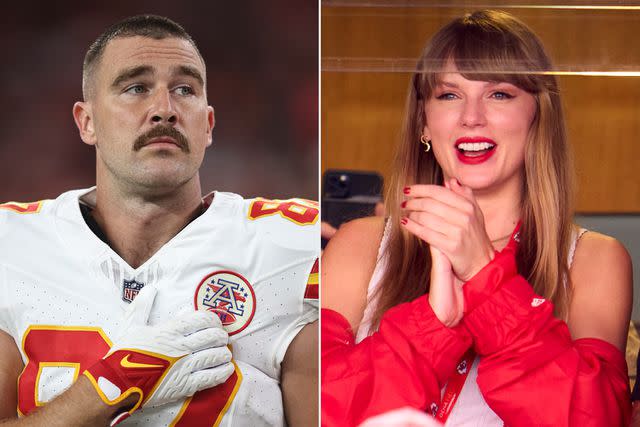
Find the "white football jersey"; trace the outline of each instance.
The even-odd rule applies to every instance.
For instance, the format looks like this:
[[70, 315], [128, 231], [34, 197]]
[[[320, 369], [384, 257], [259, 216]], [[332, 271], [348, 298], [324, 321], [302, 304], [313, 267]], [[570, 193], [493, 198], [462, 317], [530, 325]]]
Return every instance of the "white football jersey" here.
[[0, 205], [0, 328], [12, 336], [21, 352], [25, 367], [19, 379], [19, 414], [25, 414], [46, 403], [68, 388], [83, 371], [107, 352], [113, 339], [120, 331], [123, 311], [143, 286], [154, 286], [159, 290], [150, 315], [150, 325], [166, 321], [186, 306], [213, 311], [219, 315], [229, 334], [236, 371], [225, 384], [198, 393], [191, 398], [158, 407], [141, 409], [120, 425], [127, 426], [281, 426], [285, 424], [279, 383], [281, 362], [290, 343], [303, 326], [317, 319], [317, 260], [319, 249], [318, 204], [298, 199], [284, 201], [257, 199], [247, 200], [230, 193], [215, 192], [210, 206], [140, 267], [133, 269], [90, 230], [82, 216], [79, 203], [94, 197], [95, 191], [89, 189], [66, 192], [56, 199], [28, 204], [12, 203]]

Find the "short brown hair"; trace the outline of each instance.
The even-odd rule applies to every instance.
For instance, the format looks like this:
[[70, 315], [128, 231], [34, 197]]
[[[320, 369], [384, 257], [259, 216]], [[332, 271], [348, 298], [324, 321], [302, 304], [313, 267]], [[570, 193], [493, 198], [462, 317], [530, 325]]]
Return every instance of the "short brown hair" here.
[[187, 40], [194, 48], [202, 60], [202, 57], [194, 40], [181, 25], [166, 17], [155, 15], [138, 15], [126, 18], [112, 25], [103, 32], [90, 46], [85, 55], [83, 66], [83, 76], [82, 85], [83, 95], [86, 101], [89, 94], [89, 85], [91, 74], [93, 73], [95, 66], [100, 60], [108, 43], [115, 38], [120, 38], [140, 36], [156, 39], [158, 40], [171, 37]]

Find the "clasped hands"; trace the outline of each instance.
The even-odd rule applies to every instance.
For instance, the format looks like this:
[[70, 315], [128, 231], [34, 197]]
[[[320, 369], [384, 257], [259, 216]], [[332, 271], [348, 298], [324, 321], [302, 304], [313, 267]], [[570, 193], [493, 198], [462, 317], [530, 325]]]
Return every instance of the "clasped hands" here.
[[470, 188], [462, 186], [456, 179], [445, 180], [445, 186], [431, 185], [413, 185], [404, 189], [407, 200], [401, 204], [405, 215], [400, 221], [405, 229], [430, 245], [432, 264], [430, 280], [429, 302], [438, 319], [446, 326], [452, 327], [458, 324], [463, 317], [464, 309], [463, 284], [469, 280], [493, 259], [495, 251], [490, 239], [486, 232], [483, 215]]

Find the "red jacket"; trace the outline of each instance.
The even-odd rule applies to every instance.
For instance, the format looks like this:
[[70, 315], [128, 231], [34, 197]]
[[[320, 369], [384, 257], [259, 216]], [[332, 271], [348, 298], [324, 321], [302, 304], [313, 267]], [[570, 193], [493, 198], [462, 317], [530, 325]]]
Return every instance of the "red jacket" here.
[[466, 312], [461, 324], [454, 328], [447, 328], [437, 319], [425, 297], [391, 308], [383, 317], [378, 332], [355, 345], [353, 334], [346, 319], [333, 310], [322, 309], [322, 426], [355, 426], [371, 416], [405, 406], [430, 411], [432, 404], [440, 406], [440, 391], [462, 355], [472, 342], [475, 350], [482, 358], [479, 365], [477, 382], [487, 403], [504, 421], [506, 426], [625, 426], [629, 424], [631, 411], [626, 362], [623, 354], [614, 346], [600, 339], [586, 338], [572, 341], [566, 324], [554, 317], [552, 304], [536, 295], [525, 279], [517, 274], [513, 245], [510, 245], [464, 286]]

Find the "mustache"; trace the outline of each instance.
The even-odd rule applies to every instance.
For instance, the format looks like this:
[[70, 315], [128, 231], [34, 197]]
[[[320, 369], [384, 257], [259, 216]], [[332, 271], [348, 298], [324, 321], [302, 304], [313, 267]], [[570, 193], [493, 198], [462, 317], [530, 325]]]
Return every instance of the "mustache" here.
[[146, 145], [148, 144], [151, 139], [166, 136], [174, 139], [183, 152], [188, 153], [190, 152], [189, 144], [187, 138], [178, 130], [171, 126], [161, 125], [157, 125], [142, 135], [141, 135], [134, 141], [133, 150], [138, 151]]

